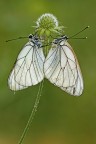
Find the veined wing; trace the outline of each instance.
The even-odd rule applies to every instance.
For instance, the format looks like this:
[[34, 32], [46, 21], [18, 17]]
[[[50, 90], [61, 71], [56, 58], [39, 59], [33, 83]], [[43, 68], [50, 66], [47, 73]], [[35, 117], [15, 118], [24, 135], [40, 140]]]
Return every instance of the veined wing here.
[[11, 90], [15, 90], [13, 91], [24, 89], [30, 86], [35, 85], [42, 81], [44, 77], [43, 68], [44, 61], [45, 59], [42, 48], [39, 41], [39, 44], [36, 38], [36, 41], [34, 40], [28, 42], [24, 47], [19, 54], [15, 64], [10, 75], [8, 79], [8, 84]]
[[57, 39], [53, 42], [52, 47], [49, 51], [49, 53], [45, 61], [44, 66], [44, 70], [45, 76], [50, 82], [59, 87], [63, 90], [72, 95], [77, 96], [81, 95], [83, 90], [83, 80], [79, 65], [75, 54], [72, 48], [68, 43], [66, 39], [62, 38], [61, 39]]

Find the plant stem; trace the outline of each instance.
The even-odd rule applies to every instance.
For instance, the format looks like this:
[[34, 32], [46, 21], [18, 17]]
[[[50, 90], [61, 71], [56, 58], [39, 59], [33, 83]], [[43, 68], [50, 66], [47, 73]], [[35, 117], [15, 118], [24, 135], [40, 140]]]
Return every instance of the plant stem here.
[[40, 99], [40, 98], [42, 91], [43, 86], [43, 82], [42, 82], [39, 87], [39, 88], [36, 98], [34, 106], [32, 109], [31, 113], [25, 128], [18, 143], [18, 144], [22, 144], [27, 133], [29, 129], [35, 115], [35, 113], [37, 109]]

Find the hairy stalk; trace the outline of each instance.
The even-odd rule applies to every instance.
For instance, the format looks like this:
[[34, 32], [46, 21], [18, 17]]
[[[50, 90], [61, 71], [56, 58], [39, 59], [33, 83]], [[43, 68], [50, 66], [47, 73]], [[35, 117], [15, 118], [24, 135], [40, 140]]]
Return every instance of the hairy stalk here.
[[39, 87], [38, 93], [37, 94], [34, 106], [32, 109], [31, 113], [25, 128], [18, 143], [18, 144], [22, 144], [27, 133], [30, 127], [33, 120], [38, 106], [40, 99], [43, 87], [44, 79], [43, 82], [42, 81]]

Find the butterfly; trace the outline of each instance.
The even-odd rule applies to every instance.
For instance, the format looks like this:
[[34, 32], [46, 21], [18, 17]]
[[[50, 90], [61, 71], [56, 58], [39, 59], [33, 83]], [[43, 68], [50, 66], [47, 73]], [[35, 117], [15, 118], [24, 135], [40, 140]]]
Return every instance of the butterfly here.
[[43, 51], [43, 47], [42, 43], [38, 37], [30, 34], [29, 37], [29, 41], [24, 47], [19, 54], [12, 70], [10, 75], [9, 76], [8, 80], [8, 84], [11, 90], [17, 91], [18, 90], [24, 89], [30, 86], [35, 85], [39, 83], [45, 78], [47, 78], [51, 83], [60, 88], [71, 95], [78, 96], [79, 96], [82, 94], [83, 90], [83, 80], [80, 68], [75, 54], [72, 48], [67, 41], [67, 36], [62, 36], [56, 39], [54, 39], [51, 45], [51, 47], [48, 54], [45, 59], [45, 57]]
[[37, 37], [30, 34], [29, 37], [29, 41], [24, 47], [19, 54], [12, 70], [10, 75], [8, 79], [8, 84], [10, 88], [10, 89], [15, 91], [24, 89], [30, 86], [35, 85], [42, 81], [44, 79], [43, 64], [44, 66], [45, 57], [43, 53], [42, 44]]

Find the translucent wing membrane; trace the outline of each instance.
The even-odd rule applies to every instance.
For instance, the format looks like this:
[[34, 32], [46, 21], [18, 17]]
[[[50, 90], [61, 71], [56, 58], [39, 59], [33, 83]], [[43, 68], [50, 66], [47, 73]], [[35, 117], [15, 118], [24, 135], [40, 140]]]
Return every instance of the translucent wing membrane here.
[[28, 87], [29, 86], [35, 85], [42, 81], [44, 77], [43, 68], [43, 66], [45, 58], [43, 53], [42, 46], [41, 42], [37, 39], [35, 41], [35, 39], [33, 36], [31, 40], [30, 38], [30, 40], [24, 47], [19, 54], [13, 69], [8, 79], [8, 82], [10, 89], [15, 91], [18, 90], [24, 89]]
[[77, 96], [81, 95], [83, 90], [83, 81], [81, 73], [77, 59], [73, 51], [73, 50], [65, 38], [60, 38], [62, 39], [56, 39], [52, 44], [52, 48], [51, 48], [47, 57], [45, 61], [44, 68], [45, 77], [52, 83], [57, 86], [61, 88], [63, 90], [72, 95]]

